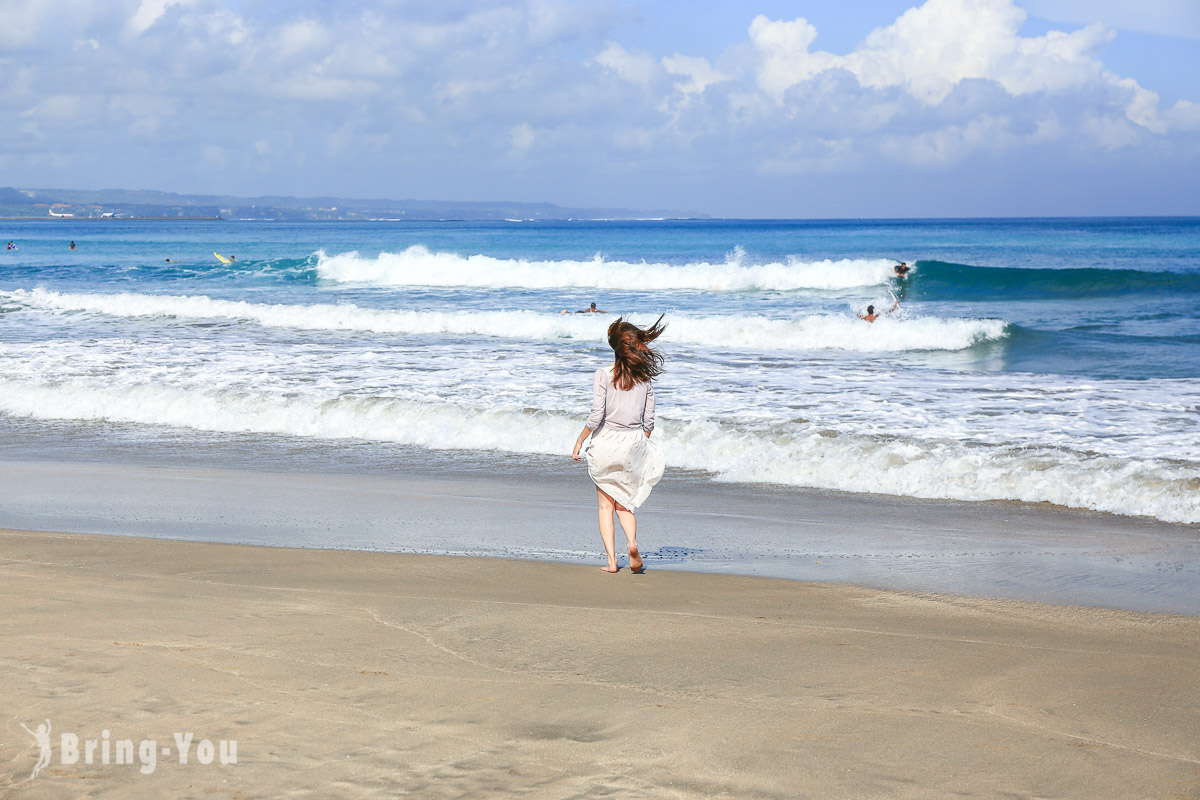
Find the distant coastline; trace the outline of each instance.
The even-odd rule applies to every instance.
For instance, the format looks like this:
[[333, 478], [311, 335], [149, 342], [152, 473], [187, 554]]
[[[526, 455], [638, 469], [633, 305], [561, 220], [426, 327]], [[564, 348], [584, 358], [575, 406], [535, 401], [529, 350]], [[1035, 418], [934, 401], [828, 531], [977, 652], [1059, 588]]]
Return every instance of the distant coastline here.
[[79, 217], [72, 216], [66, 217], [8, 216], [0, 216], [0, 221], [45, 222], [53, 223], [82, 221], [87, 222], [164, 221], [230, 221], [218, 216], [167, 216]]
[[242, 221], [448, 221], [547, 221], [681, 219], [709, 219], [707, 214], [654, 209], [591, 208], [565, 207], [553, 204], [504, 201], [440, 201], [336, 198], [299, 198], [272, 196], [252, 198], [180, 194], [150, 191], [41, 189], [0, 187], [0, 219], [11, 221], [41, 220]]

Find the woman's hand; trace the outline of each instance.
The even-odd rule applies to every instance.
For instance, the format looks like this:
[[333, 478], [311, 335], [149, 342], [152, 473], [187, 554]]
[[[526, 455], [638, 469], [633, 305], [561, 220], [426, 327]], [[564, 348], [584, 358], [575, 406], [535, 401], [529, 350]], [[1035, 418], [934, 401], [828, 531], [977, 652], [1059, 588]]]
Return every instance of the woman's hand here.
[[575, 445], [572, 452], [572, 458], [578, 462], [580, 459], [580, 451], [584, 443], [592, 431], [587, 427], [585, 426], [577, 438]]

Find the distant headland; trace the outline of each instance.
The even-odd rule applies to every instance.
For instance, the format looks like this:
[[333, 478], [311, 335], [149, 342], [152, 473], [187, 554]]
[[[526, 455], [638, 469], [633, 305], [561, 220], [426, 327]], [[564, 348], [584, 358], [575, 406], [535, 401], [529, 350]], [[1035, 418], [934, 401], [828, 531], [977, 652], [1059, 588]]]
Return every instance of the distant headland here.
[[547, 203], [396, 200], [365, 200], [327, 197], [299, 198], [272, 196], [245, 198], [229, 196], [191, 195], [145, 190], [67, 190], [0, 187], [0, 219], [84, 220], [235, 220], [340, 221], [403, 220], [426, 221], [446, 220], [481, 221], [688, 219], [705, 218], [709, 215], [666, 210], [603, 208], [570, 208]]

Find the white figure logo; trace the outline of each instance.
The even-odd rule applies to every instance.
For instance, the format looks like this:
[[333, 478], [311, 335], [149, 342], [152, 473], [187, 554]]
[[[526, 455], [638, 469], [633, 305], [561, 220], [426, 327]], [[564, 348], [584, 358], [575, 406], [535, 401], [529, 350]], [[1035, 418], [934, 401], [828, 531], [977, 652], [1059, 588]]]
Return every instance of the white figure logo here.
[[50, 738], [51, 725], [47, 718], [44, 725], [38, 725], [36, 732], [28, 728], [24, 723], [19, 723], [35, 740], [40, 749], [39, 758], [32, 771], [30, 779], [36, 778], [41, 770], [50, 764], [52, 753]]

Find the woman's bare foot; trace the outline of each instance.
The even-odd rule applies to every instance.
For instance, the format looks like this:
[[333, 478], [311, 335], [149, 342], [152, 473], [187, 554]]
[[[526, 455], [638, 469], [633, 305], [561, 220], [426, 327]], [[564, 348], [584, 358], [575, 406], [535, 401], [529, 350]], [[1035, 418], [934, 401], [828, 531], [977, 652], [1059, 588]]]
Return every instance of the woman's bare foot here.
[[619, 572], [619, 568], [615, 566], [607, 566], [601, 568], [601, 571], [611, 574]]
[[637, 546], [629, 549], [629, 564], [631, 572], [638, 574], [642, 573], [644, 569], [643, 561]]

